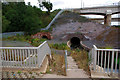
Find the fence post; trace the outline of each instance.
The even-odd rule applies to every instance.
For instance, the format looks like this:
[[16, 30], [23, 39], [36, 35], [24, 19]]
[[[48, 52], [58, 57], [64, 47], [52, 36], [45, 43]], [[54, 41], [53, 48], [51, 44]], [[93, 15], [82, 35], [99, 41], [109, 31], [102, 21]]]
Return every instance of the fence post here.
[[1, 53], [2, 49], [0, 52], [0, 80], [2, 79], [2, 62], [1, 58], [2, 52]]
[[112, 59], [111, 70], [111, 76], [113, 74], [113, 70], [114, 58], [114, 51], [112, 51]]
[[[119, 62], [119, 69], [118, 74], [118, 78], [120, 78], [120, 61]], [[118, 57], [119, 59], [120, 59], [120, 57]]]
[[94, 44], [93, 46], [93, 50], [94, 60], [93, 64], [94, 66], [94, 73], [96, 70], [96, 54], [97, 48]]
[[38, 58], [40, 54], [39, 53], [39, 47], [37, 50], [37, 58], [38, 68], [39, 66], [39, 58]]
[[65, 64], [66, 74], [67, 72], [67, 50], [65, 50]]

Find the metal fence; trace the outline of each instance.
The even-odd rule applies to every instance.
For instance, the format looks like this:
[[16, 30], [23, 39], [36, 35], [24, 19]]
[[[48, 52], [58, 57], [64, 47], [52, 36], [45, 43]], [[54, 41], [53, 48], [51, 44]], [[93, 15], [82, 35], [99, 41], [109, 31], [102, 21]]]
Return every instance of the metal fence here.
[[43, 42], [40, 46], [36, 47], [0, 47], [0, 53], [1, 59], [0, 61], [2, 61], [2, 67], [6, 67], [17, 68], [39, 68], [41, 65], [44, 59], [47, 54], [51, 54], [51, 51], [47, 43], [47, 41]]
[[94, 72], [101, 73], [111, 74], [115, 74], [116, 75], [117, 73], [117, 76], [119, 72], [120, 74], [120, 50], [118, 49], [99, 49], [94, 45], [93, 44], [93, 48], [89, 53], [90, 64], [94, 64], [93, 65]]
[[7, 32], [5, 33], [0, 33], [0, 38], [6, 38], [18, 35], [24, 35], [24, 32]]

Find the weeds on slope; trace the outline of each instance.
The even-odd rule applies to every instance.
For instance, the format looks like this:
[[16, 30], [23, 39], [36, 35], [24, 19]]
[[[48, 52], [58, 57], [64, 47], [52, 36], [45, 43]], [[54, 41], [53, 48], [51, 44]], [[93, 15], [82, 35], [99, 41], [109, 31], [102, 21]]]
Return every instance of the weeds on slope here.
[[52, 55], [51, 53], [52, 58], [50, 62], [50, 64], [47, 69], [46, 73], [51, 74], [63, 75], [66, 76], [65, 64], [65, 60], [63, 55], [57, 54], [52, 51]]

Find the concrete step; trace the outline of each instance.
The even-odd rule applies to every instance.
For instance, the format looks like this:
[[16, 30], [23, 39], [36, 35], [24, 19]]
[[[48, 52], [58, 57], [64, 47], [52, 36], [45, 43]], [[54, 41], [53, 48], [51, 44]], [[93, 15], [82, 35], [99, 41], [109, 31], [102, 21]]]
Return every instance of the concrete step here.
[[76, 63], [72, 57], [71, 56], [67, 56], [68, 69], [78, 69], [78, 65], [76, 65]]
[[89, 78], [89, 77], [83, 69], [67, 69], [67, 73], [68, 77], [75, 78]]
[[68, 69], [78, 69], [78, 67], [76, 66], [68, 66]]
[[69, 62], [68, 65], [75, 65], [77, 64], [73, 62]]

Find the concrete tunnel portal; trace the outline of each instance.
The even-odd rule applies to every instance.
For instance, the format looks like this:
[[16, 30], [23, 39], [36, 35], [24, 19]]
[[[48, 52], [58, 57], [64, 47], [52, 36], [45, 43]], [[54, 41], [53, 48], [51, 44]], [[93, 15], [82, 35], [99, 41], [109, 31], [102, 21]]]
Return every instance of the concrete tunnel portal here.
[[80, 38], [76, 37], [72, 37], [67, 43], [68, 45], [71, 49], [80, 48]]

